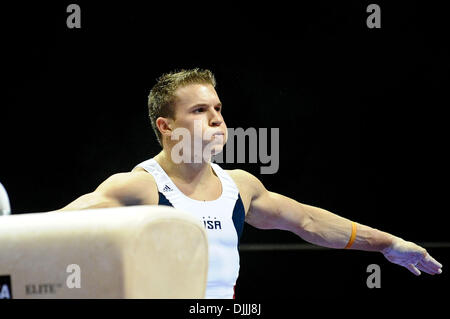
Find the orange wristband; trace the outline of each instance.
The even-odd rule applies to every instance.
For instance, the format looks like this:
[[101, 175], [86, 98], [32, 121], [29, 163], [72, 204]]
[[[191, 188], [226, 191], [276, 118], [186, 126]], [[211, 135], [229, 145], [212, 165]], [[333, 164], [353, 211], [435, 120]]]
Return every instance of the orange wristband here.
[[347, 249], [351, 247], [356, 237], [356, 231], [357, 233], [356, 224], [355, 222], [352, 222], [352, 231], [349, 241], [345, 247], [344, 249]]

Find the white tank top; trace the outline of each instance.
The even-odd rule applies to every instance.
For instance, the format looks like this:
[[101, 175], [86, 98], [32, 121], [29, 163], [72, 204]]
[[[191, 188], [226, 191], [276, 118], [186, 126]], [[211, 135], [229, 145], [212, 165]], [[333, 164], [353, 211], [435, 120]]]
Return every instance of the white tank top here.
[[159, 196], [159, 205], [168, 205], [191, 213], [203, 223], [207, 232], [209, 248], [209, 258], [208, 277], [205, 298], [221, 299], [226, 298], [234, 298], [234, 288], [239, 272], [239, 255], [238, 246], [244, 223], [245, 212], [238, 188], [230, 176], [218, 164], [210, 163], [214, 171], [219, 178], [222, 185], [222, 194], [218, 199], [210, 201], [203, 201], [191, 199], [179, 190], [159, 164], [153, 158], [136, 165], [143, 168], [153, 176], [157, 184]]

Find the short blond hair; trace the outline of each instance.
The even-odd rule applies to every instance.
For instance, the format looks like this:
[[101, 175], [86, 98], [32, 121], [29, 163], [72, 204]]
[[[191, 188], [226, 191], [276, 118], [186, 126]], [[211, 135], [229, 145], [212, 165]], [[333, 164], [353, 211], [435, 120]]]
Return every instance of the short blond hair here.
[[162, 147], [162, 136], [156, 125], [156, 121], [158, 117], [168, 117], [174, 119], [175, 111], [173, 105], [175, 98], [175, 91], [179, 88], [191, 84], [211, 84], [214, 88], [216, 85], [216, 81], [213, 73], [209, 70], [203, 70], [196, 68], [194, 69], [176, 71], [164, 74], [158, 78], [156, 83], [151, 90], [148, 99], [149, 117], [159, 143]]

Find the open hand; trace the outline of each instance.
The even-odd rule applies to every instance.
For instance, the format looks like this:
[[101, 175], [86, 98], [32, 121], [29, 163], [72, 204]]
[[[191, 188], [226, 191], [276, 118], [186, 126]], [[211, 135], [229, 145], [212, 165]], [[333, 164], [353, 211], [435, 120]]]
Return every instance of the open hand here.
[[442, 273], [442, 265], [429, 255], [425, 249], [412, 242], [406, 241], [397, 237], [394, 241], [392, 245], [381, 251], [388, 261], [403, 266], [413, 273], [418, 276], [423, 271], [431, 275], [439, 274]]

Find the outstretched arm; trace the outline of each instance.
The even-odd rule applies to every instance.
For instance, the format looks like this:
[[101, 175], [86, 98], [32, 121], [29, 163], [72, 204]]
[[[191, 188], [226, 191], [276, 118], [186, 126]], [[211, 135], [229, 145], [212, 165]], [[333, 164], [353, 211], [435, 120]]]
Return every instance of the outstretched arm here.
[[440, 274], [442, 266], [422, 247], [393, 235], [365, 225], [357, 223], [320, 208], [304, 204], [282, 195], [268, 191], [258, 179], [249, 173], [242, 171], [251, 190], [252, 198], [246, 220], [252, 226], [262, 229], [277, 229], [291, 231], [303, 239], [313, 244], [326, 247], [342, 249], [344, 248], [360, 250], [381, 252], [389, 261], [405, 267], [416, 275], [420, 275], [420, 270], [430, 274]]

